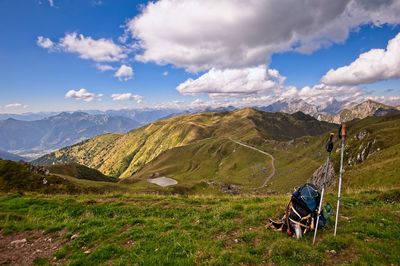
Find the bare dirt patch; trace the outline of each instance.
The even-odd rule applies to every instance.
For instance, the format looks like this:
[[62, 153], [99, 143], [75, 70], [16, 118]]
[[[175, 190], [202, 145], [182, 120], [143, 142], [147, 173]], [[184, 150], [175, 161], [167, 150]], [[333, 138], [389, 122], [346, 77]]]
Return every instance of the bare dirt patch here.
[[65, 241], [63, 238], [64, 232], [60, 232], [51, 234], [44, 234], [44, 232], [37, 230], [21, 232], [6, 235], [0, 230], [0, 265], [34, 265], [35, 259], [44, 258], [51, 260], [53, 253], [59, 249]]

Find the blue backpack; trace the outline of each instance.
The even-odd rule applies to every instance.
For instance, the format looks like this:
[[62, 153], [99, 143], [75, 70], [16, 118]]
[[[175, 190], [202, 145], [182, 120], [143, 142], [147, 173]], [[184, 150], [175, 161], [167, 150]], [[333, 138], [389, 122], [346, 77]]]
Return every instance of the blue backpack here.
[[317, 209], [319, 205], [321, 195], [320, 194], [317, 189], [313, 184], [307, 183], [297, 189], [292, 195], [292, 202], [294, 205], [298, 205], [309, 213], [314, 213]]

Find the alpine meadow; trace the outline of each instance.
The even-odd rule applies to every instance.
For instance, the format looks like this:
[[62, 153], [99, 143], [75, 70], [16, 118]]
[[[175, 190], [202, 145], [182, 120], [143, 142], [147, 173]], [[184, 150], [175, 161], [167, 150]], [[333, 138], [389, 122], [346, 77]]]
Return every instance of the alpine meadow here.
[[257, 0], [243, 1], [221, 0], [92, 0], [72, 1], [52, 0], [0, 1], [0, 80], [0, 265], [400, 265], [400, 15], [400, 0], [341, 0], [328, 2], [323, 0]]

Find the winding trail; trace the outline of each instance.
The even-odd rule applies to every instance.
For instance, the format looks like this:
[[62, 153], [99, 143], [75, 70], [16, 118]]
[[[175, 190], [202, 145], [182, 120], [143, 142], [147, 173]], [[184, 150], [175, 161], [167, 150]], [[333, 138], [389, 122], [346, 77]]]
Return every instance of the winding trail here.
[[229, 138], [229, 139], [237, 144], [259, 152], [265, 155], [270, 157], [271, 159], [272, 173], [268, 176], [266, 178], [261, 186], [257, 188], [262, 188], [266, 186], [266, 185], [275, 174], [276, 170], [275, 165], [275, 159], [271, 154], [261, 150], [257, 148], [243, 143], [238, 141], [231, 138]]

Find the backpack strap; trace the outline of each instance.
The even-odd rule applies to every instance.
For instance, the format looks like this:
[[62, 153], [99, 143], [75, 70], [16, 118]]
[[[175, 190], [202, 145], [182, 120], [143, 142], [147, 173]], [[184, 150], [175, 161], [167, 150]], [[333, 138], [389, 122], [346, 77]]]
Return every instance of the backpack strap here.
[[287, 228], [287, 234], [291, 236], [293, 233], [290, 228], [289, 219], [289, 210], [291, 206], [292, 208], [291, 203], [292, 205], [292, 200], [290, 200], [286, 208], [285, 212], [285, 216]]
[[[309, 229], [310, 231], [314, 230], [314, 218], [311, 212], [310, 214], [309, 214], [303, 217], [297, 212], [293, 206], [290, 207], [290, 208], [298, 217], [297, 221], [289, 217], [288, 218], [292, 223], [296, 224], [305, 229], [304, 232], [305, 234]], [[306, 221], [306, 224], [301, 223], [302, 221]]]

